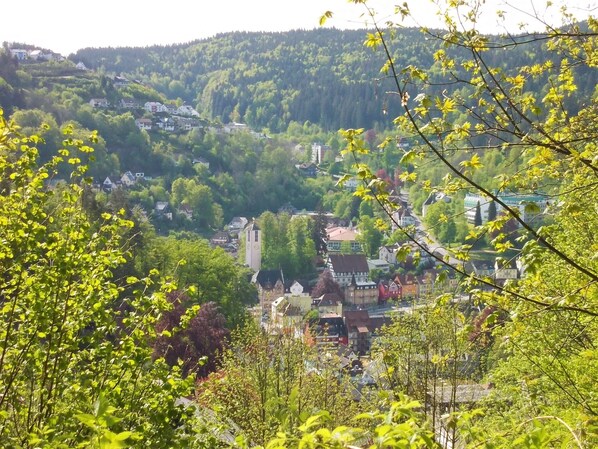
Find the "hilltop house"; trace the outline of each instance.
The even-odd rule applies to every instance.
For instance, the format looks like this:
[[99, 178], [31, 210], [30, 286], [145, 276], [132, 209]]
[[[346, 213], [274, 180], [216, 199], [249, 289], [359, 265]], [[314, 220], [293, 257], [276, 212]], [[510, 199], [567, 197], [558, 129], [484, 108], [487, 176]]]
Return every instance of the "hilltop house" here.
[[21, 49], [10, 49], [11, 56], [16, 59], [20, 61], [23, 61], [27, 59], [29, 55], [27, 50]]

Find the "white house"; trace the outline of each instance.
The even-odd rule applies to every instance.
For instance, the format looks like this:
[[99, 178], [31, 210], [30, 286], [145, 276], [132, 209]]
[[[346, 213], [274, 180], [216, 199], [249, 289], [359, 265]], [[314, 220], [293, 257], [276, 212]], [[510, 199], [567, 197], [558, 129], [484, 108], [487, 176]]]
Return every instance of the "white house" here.
[[193, 117], [199, 117], [199, 114], [195, 109], [188, 105], [183, 105], [177, 108], [175, 112], [175, 113], [179, 115]]
[[121, 181], [124, 186], [129, 187], [135, 184], [136, 180], [135, 176], [133, 175], [131, 171], [127, 171], [121, 176]]
[[109, 177], [106, 177], [102, 185], [102, 189], [107, 192], [111, 192], [115, 185]]
[[10, 49], [10, 52], [12, 56], [13, 57], [20, 61], [26, 60], [28, 57], [28, 51], [23, 49]]
[[163, 131], [173, 132], [175, 129], [175, 125], [174, 121], [170, 118], [164, 118], [158, 121], [158, 126], [159, 128], [165, 130]]
[[327, 264], [334, 280], [342, 287], [348, 287], [352, 282], [363, 283], [368, 283], [369, 269], [366, 256], [362, 254], [330, 254], [328, 257], [328, 262]]
[[109, 103], [107, 99], [105, 98], [92, 98], [89, 102], [90, 105], [95, 108], [105, 108], [109, 107]]
[[232, 133], [245, 131], [249, 131], [249, 129], [248, 125], [242, 123], [232, 122], [225, 125], [224, 125], [223, 129], [225, 133]]
[[168, 110], [162, 103], [156, 102], [146, 102], [144, 105], [144, 109], [148, 112], [153, 113], [164, 112], [168, 112]]

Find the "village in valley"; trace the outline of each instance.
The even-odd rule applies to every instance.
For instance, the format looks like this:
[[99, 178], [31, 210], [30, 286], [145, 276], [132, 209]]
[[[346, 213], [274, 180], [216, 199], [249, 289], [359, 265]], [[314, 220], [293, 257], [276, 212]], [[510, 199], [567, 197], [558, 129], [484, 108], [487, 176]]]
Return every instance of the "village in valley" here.
[[[434, 2], [447, 29], [420, 29], [378, 20], [371, 2], [349, 2], [368, 9], [374, 28], [347, 29], [324, 25], [334, 11], [324, 12], [318, 30], [229, 31], [179, 44], [82, 48], [68, 56], [20, 41], [4, 42], [0, 50], [0, 266], [0, 447], [187, 447], [194, 448], [347, 447], [508, 448], [597, 447], [596, 415], [598, 259], [597, 224], [598, 23], [592, 15], [580, 22], [563, 8], [561, 25], [531, 12], [545, 32], [522, 26], [513, 34], [483, 34], [482, 0], [455, 2]], [[406, 3], [395, 10], [398, 19], [414, 18]], [[156, 38], [160, 33], [145, 20], [136, 20]], [[62, 21], [62, 29], [72, 35], [71, 22]], [[509, 22], [493, 11], [487, 17]]]

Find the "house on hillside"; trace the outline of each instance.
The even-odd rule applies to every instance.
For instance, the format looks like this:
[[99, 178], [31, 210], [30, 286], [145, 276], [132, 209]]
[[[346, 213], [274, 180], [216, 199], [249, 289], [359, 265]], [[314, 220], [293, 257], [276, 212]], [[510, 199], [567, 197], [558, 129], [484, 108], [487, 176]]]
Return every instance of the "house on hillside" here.
[[94, 108], [107, 108], [109, 107], [109, 103], [107, 99], [105, 98], [92, 98], [89, 102], [90, 105]]
[[202, 127], [200, 122], [197, 118], [183, 117], [175, 116], [173, 117], [179, 129], [186, 131], [190, 131], [194, 129], [199, 129]]
[[377, 270], [382, 273], [389, 273], [390, 271], [391, 264], [389, 264], [386, 260], [380, 259], [367, 259], [370, 271], [373, 270]]
[[168, 110], [167, 109], [162, 103], [158, 102], [147, 102], [144, 104], [144, 108], [147, 112], [154, 113], [163, 112], [167, 112]]
[[178, 214], [184, 217], [188, 220], [192, 220], [193, 218], [193, 209], [191, 208], [186, 204], [182, 204], [179, 208], [178, 210]]
[[158, 128], [159, 128], [167, 132], [174, 132], [176, 128], [175, 127], [175, 123], [173, 119], [169, 117], [165, 117], [158, 120], [157, 124]]
[[314, 178], [317, 176], [317, 166], [313, 163], [304, 163], [296, 165], [295, 166], [301, 175], [301, 176], [305, 177]]
[[229, 223], [227, 224], [225, 228], [228, 229], [230, 233], [237, 232], [237, 233], [242, 230], [243, 230], [248, 223], [248, 219], [245, 217], [233, 217]]
[[323, 162], [325, 157], [331, 150], [330, 146], [319, 143], [313, 143], [311, 149], [311, 161], [315, 164], [319, 164]]
[[114, 76], [113, 81], [113, 86], [116, 87], [121, 87], [129, 85], [131, 83], [127, 78], [120, 76]]
[[225, 231], [219, 231], [214, 234], [210, 240], [211, 245], [214, 246], [224, 247], [225, 246], [231, 242], [230, 235]]
[[175, 113], [179, 115], [193, 117], [199, 117], [200, 115], [195, 109], [188, 105], [183, 105], [177, 108], [175, 112]]
[[136, 119], [135, 122], [136, 126], [141, 130], [145, 130], [148, 131], [152, 130], [152, 126], [153, 126], [152, 120], [146, 118], [142, 118], [140, 119]]
[[417, 224], [415, 219], [409, 210], [404, 208], [400, 208], [399, 210], [395, 211], [392, 215], [393, 220], [392, 221], [392, 230], [394, 231], [399, 227], [403, 228]]
[[29, 55], [28, 51], [24, 49], [10, 49], [11, 56], [19, 61], [23, 61], [27, 59]]
[[102, 190], [105, 192], [110, 193], [116, 186], [116, 184], [108, 177], [107, 176], [102, 184]]
[[202, 157], [197, 157], [192, 159], [192, 164], [194, 165], [198, 164], [203, 166], [207, 168], [209, 171], [210, 166], [210, 162], [206, 159]]
[[392, 245], [384, 245], [379, 248], [378, 256], [380, 260], [384, 260], [392, 266], [397, 266], [397, 253], [400, 247], [400, 244], [394, 244]]
[[131, 171], [126, 171], [121, 177], [121, 183], [126, 187], [130, 187], [132, 186], [136, 183], [137, 179], [133, 174]]
[[172, 220], [173, 216], [169, 203], [164, 201], [158, 201], [155, 205], [155, 209], [154, 209], [157, 216], [167, 218], [165, 219]]
[[230, 134], [239, 132], [243, 132], [250, 131], [250, 129], [248, 125], [242, 123], [232, 122], [223, 126], [223, 129], [224, 133]]
[[135, 100], [133, 99], [121, 99], [120, 106], [120, 108], [125, 109], [131, 110], [135, 109], [139, 109], [141, 108], [141, 104]]
[[422, 217], [426, 217], [426, 212], [429, 207], [430, 206], [440, 201], [447, 203], [449, 203], [453, 200], [449, 196], [442, 192], [432, 192], [424, 202], [422, 206]]

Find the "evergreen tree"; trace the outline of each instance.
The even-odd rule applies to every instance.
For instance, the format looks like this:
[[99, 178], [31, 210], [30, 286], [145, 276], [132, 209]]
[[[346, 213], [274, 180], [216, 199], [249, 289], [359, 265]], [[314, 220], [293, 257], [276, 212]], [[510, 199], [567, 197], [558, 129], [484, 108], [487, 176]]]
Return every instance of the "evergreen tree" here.
[[488, 221], [491, 222], [497, 219], [497, 209], [495, 201], [491, 200], [488, 206]]
[[476, 205], [475, 215], [474, 220], [474, 226], [476, 226], [477, 227], [482, 225], [482, 219], [480, 202], [478, 201]]

